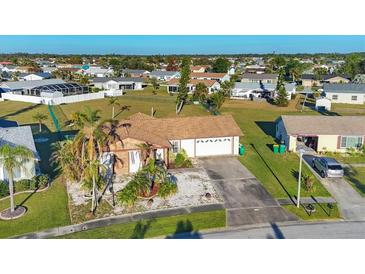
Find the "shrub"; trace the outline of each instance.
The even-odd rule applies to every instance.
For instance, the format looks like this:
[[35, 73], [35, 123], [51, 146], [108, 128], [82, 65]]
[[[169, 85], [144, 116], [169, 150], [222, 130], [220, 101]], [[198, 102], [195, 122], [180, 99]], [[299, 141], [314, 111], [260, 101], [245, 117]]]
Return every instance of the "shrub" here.
[[313, 189], [314, 181], [314, 177], [311, 175], [307, 175], [303, 174], [301, 179], [302, 183], [304, 186], [306, 190], [306, 191], [311, 192]]
[[160, 186], [158, 194], [161, 198], [165, 198], [177, 192], [177, 184], [173, 182], [168, 178], [160, 185]]
[[189, 159], [187, 154], [185, 150], [182, 149], [179, 153], [176, 154], [175, 161], [175, 167], [180, 168], [185, 168], [192, 167], [192, 163], [190, 159]]
[[24, 191], [29, 190], [31, 189], [31, 185], [33, 180], [29, 179], [22, 179], [18, 181], [17, 180], [14, 184], [15, 190], [15, 192], [20, 192]]
[[8, 184], [5, 182], [4, 181], [0, 181], [0, 198], [1, 198], [5, 197], [9, 195], [9, 191]]
[[36, 176], [36, 187], [43, 188], [47, 187], [49, 182], [49, 176], [46, 174], [43, 174]]
[[145, 170], [141, 170], [136, 173], [135, 174], [132, 179], [122, 190], [118, 192], [117, 197], [120, 203], [129, 206], [133, 206], [137, 200], [139, 194], [148, 190], [150, 185], [150, 183], [147, 177], [146, 171]]

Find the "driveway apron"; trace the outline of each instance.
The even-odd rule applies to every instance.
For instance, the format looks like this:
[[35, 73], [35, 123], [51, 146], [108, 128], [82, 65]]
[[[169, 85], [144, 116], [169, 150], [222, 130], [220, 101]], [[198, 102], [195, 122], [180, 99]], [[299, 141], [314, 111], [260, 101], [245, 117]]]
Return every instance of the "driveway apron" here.
[[235, 157], [216, 157], [212, 158], [204, 158], [200, 159], [205, 170], [224, 200], [224, 205], [227, 211], [227, 224], [230, 226], [235, 226], [264, 223], [272, 223], [298, 220], [295, 216], [284, 210], [279, 204], [267, 191], [248, 169], [241, 164]]

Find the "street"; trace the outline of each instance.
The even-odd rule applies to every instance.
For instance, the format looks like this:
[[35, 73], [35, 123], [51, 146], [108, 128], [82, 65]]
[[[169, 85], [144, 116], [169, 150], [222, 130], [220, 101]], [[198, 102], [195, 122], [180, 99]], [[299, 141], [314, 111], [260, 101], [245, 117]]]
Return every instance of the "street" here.
[[275, 224], [275, 223], [266, 225], [259, 228], [247, 229], [243, 228], [241, 229], [227, 230], [216, 232], [201, 233], [199, 238], [208, 239], [365, 239], [365, 221], [353, 222], [348, 222], [340, 221], [342, 222], [309, 223], [285, 225]]

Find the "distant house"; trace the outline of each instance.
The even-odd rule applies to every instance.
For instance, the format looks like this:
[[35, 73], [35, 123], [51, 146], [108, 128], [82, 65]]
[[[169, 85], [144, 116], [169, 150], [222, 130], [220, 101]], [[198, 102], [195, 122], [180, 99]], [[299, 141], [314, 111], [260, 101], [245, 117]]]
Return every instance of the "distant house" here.
[[325, 97], [329, 99], [334, 103], [360, 104], [364, 104], [365, 102], [365, 84], [357, 84], [353, 83], [341, 84], [331, 84], [325, 83], [323, 87], [323, 91], [325, 95]]
[[321, 86], [321, 82], [318, 78], [317, 80], [314, 74], [304, 74], [301, 76], [302, 84], [305, 87]]
[[245, 65], [244, 72], [247, 73], [260, 74], [265, 73], [265, 71], [266, 67], [262, 65], [247, 65], [246, 67]]
[[325, 75], [323, 78], [323, 83], [349, 83], [351, 78], [347, 75]]
[[202, 73], [207, 72], [210, 67], [209, 65], [198, 65], [196, 66], [192, 66], [190, 67], [190, 71], [193, 73]]
[[189, 157], [198, 157], [230, 155], [238, 155], [239, 141], [239, 137], [243, 135], [240, 129], [232, 116], [228, 115], [191, 117], [160, 118], [156, 118], [140, 113], [136, 113], [127, 119], [119, 121], [119, 124], [115, 133], [120, 141], [114, 146], [104, 152], [104, 156], [112, 155], [117, 157], [120, 161], [115, 162], [113, 170], [117, 175], [137, 172], [142, 167], [141, 150], [141, 144], [149, 144], [153, 152], [151, 156], [161, 161], [165, 161], [166, 166], [170, 167], [170, 156], [184, 150]]
[[229, 81], [230, 79], [230, 77], [228, 73], [191, 73], [190, 76], [191, 79], [204, 80], [214, 80], [219, 82], [220, 83], [224, 82], [225, 81]]
[[[198, 83], [202, 83], [207, 87], [208, 93], [211, 93], [216, 91], [220, 89], [220, 83], [215, 80], [204, 80], [194, 79], [190, 79], [188, 86], [187, 84], [190, 93], [194, 92], [196, 90], [196, 86]], [[166, 85], [167, 85], [167, 90], [169, 93], [172, 92], [178, 92], [179, 86], [179, 79], [173, 79], [169, 81], [168, 81]]]
[[49, 73], [42, 72], [38, 73], [24, 73], [20, 74], [18, 78], [21, 80], [28, 81], [39, 80], [50, 79], [52, 75]]
[[[274, 98], [276, 95], [276, 84], [270, 84], [254, 83], [236, 82], [232, 91], [231, 98], [234, 99], [244, 99], [263, 98], [267, 97]], [[285, 86], [286, 91], [288, 94], [288, 99], [290, 99], [292, 94], [296, 94], [296, 87], [295, 83], [286, 83]]]
[[[21, 126], [17, 127], [8, 127], [4, 128], [0, 127], [0, 147], [6, 144], [13, 146], [23, 146], [29, 149], [33, 154], [33, 160], [28, 161], [24, 164], [24, 168], [20, 169], [15, 169], [14, 174], [14, 180], [17, 181], [23, 179], [30, 179], [37, 175], [39, 169], [38, 164], [40, 158], [36, 149], [32, 133], [30, 126]], [[0, 180], [8, 180], [8, 175], [3, 165], [2, 159], [0, 157]]]
[[161, 71], [155, 70], [151, 72], [149, 76], [151, 78], [156, 78], [157, 80], [164, 81], [168, 81], [175, 78], [180, 78], [180, 72], [176, 71]]
[[272, 84], [276, 84], [278, 80], [278, 74], [268, 74], [264, 73], [260, 74], [246, 73], [244, 74], [243, 74], [241, 78], [241, 82], [246, 83], [255, 83]]
[[338, 75], [330, 74], [322, 76], [319, 80], [314, 74], [303, 74], [301, 77], [302, 81], [302, 85], [305, 87], [321, 86], [324, 83], [349, 83], [350, 81], [350, 77], [346, 75]]
[[92, 82], [91, 86], [102, 89], [107, 90], [142, 90], [143, 78], [124, 78], [120, 77], [116, 78], [112, 77], [98, 77], [93, 79], [92, 78]]
[[113, 69], [108, 68], [94, 67], [90, 67], [86, 69], [81, 69], [79, 72], [79, 73], [90, 76], [91, 77], [111, 77], [114, 73]]
[[279, 141], [283, 141], [286, 145], [289, 151], [296, 151], [300, 148], [308, 148], [318, 152], [324, 151], [333, 152], [346, 152], [348, 148], [358, 148], [365, 144], [365, 116], [315, 116], [311, 115], [307, 116], [299, 115], [283, 115], [276, 120], [276, 137]]
[[146, 70], [130, 69], [125, 69], [122, 71], [122, 75], [123, 77], [127, 77], [136, 78], [141, 77], [145, 78], [149, 76], [150, 72]]

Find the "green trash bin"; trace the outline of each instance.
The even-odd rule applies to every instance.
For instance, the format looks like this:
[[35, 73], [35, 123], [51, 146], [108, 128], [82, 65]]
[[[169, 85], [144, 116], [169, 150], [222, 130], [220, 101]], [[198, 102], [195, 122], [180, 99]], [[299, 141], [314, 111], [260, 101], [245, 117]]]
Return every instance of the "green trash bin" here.
[[239, 155], [243, 156], [245, 152], [245, 149], [243, 145], [241, 143], [239, 146]]
[[279, 148], [279, 152], [280, 154], [284, 154], [286, 150], [286, 145], [285, 144], [281, 144]]
[[277, 154], [279, 151], [279, 145], [275, 144], [273, 146], [273, 150], [274, 154]]

